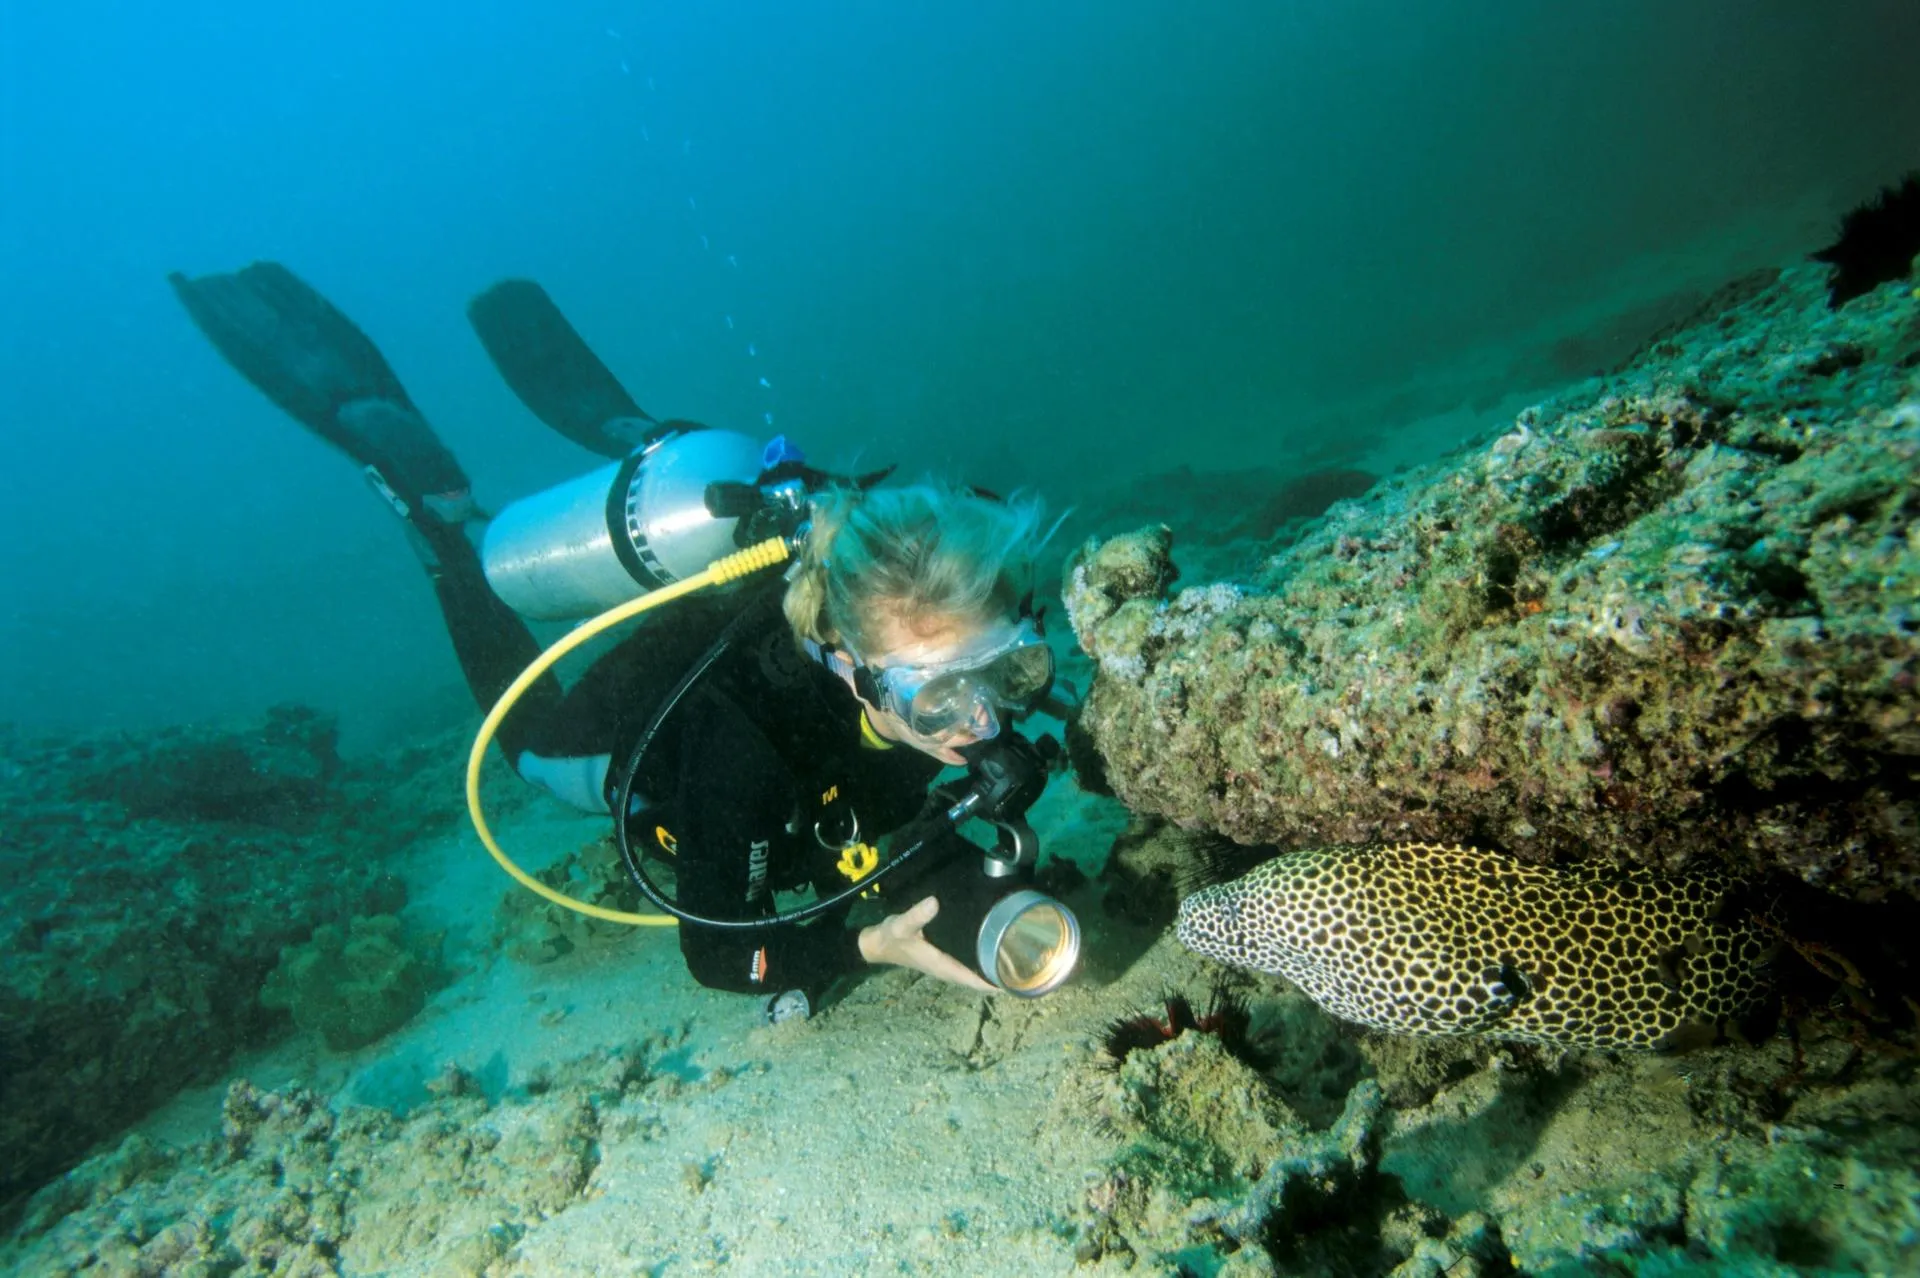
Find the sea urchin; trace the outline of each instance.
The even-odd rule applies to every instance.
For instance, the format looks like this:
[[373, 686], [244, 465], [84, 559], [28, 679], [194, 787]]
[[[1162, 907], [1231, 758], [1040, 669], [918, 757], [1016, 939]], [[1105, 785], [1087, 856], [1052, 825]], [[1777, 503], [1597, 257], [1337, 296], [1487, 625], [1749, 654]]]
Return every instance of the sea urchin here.
[[1116, 1068], [1132, 1051], [1157, 1047], [1190, 1030], [1215, 1036], [1230, 1054], [1257, 1070], [1271, 1065], [1271, 1059], [1254, 1044], [1251, 1032], [1251, 1011], [1246, 1000], [1221, 987], [1214, 989], [1205, 1014], [1196, 1013], [1191, 1001], [1183, 994], [1169, 994], [1163, 1001], [1164, 1011], [1147, 1011], [1113, 1021], [1104, 1033], [1102, 1043], [1107, 1060]]
[[1832, 267], [1829, 279], [1829, 307], [1834, 310], [1884, 283], [1906, 277], [1916, 255], [1920, 255], [1920, 170], [1915, 170], [1847, 214], [1842, 221], [1839, 236], [1834, 243], [1811, 255]]

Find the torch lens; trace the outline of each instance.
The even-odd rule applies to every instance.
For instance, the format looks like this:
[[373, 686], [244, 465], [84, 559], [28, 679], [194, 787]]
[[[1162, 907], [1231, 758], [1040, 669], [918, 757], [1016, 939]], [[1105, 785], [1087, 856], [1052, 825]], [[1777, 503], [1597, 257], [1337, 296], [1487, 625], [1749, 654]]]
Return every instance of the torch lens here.
[[1063, 904], [1036, 891], [1021, 889], [999, 900], [989, 911], [979, 932], [978, 957], [980, 970], [1003, 989], [1023, 997], [1040, 997], [1068, 980], [1076, 965], [1081, 941], [1076, 918]]

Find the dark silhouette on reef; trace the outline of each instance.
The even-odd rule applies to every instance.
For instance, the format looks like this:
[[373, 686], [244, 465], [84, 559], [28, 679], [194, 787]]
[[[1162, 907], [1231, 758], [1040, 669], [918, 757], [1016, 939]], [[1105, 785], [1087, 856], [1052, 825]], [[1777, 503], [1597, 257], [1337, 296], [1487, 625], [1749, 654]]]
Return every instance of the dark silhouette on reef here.
[[1811, 255], [1815, 259], [1833, 267], [1829, 281], [1829, 308], [1836, 309], [1884, 284], [1907, 276], [1916, 255], [1920, 255], [1920, 170], [1915, 170], [1848, 213], [1843, 219], [1837, 241]]

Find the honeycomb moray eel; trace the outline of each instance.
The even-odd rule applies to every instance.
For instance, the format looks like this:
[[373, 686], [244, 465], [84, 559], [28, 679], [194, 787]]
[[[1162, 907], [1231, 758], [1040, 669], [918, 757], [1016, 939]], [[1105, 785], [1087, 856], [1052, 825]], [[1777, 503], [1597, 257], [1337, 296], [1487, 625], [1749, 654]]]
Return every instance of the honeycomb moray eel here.
[[1418, 1036], [1480, 1035], [1512, 1041], [1601, 1048], [1673, 1049], [1712, 1040], [1728, 1024], [1761, 1009], [1770, 995], [1771, 936], [1738, 901], [1737, 881], [1716, 867], [1675, 876], [1589, 865], [1550, 867], [1526, 864], [1500, 852], [1471, 847], [1404, 843], [1297, 851], [1264, 863], [1240, 879], [1196, 891], [1181, 903], [1176, 935], [1189, 949], [1226, 964], [1284, 976], [1331, 1013], [1376, 1029]]

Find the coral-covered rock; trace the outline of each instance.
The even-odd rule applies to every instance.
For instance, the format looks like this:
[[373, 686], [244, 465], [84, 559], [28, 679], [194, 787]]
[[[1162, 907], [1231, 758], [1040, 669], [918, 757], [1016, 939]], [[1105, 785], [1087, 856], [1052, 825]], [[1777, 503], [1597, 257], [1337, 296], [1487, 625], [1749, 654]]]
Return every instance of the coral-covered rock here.
[[167, 729], [148, 741], [128, 742], [138, 753], [122, 767], [87, 772], [75, 782], [76, 795], [117, 803], [131, 817], [181, 822], [204, 821], [257, 824], [298, 832], [312, 829], [322, 816], [329, 788], [343, 766], [337, 752], [338, 728], [333, 718], [303, 706], [273, 707], [257, 729], [234, 731], [198, 726]]
[[1673, 869], [1699, 857], [1718, 857], [1738, 871], [1778, 870], [1866, 901], [1920, 888], [1920, 376], [1920, 297], [1887, 288], [1833, 315], [1821, 303], [1818, 271], [1804, 267], [1731, 310], [1664, 339], [1621, 375], [1523, 414], [1507, 435], [1340, 505], [1250, 582], [1163, 593], [1174, 576], [1163, 529], [1089, 546], [1072, 564], [1064, 590], [1078, 639], [1099, 670], [1081, 722], [1105, 759], [1107, 781], [1129, 806], [1256, 844], [1485, 841], [1532, 859], [1595, 857]]
[[[606, 922], [553, 903], [515, 884], [503, 894], [495, 913], [495, 940], [501, 951], [516, 962], [541, 965], [595, 943], [629, 937], [632, 928], [625, 924]], [[627, 911], [646, 909], [622, 862], [610, 834], [583, 845], [534, 877], [576, 900], [606, 908]]]
[[301, 1088], [269, 1092], [241, 1080], [228, 1088], [217, 1138], [186, 1151], [167, 1150], [139, 1137], [74, 1169], [32, 1198], [20, 1229], [0, 1243], [0, 1267], [20, 1273], [252, 1273], [282, 1275], [354, 1273], [481, 1273], [536, 1224], [578, 1202], [599, 1162], [603, 1107], [615, 1108], [637, 1097], [651, 1077], [646, 1066], [661, 1044], [635, 1043], [579, 1060], [541, 1093], [492, 1102], [467, 1087], [433, 1099], [403, 1117], [367, 1106], [331, 1109], [325, 1097]]
[[288, 1010], [302, 1029], [320, 1034], [330, 1050], [344, 1051], [370, 1044], [405, 1023], [423, 1007], [436, 967], [438, 943], [407, 936], [399, 919], [391, 915], [355, 917], [346, 930], [331, 924], [320, 925], [305, 944], [285, 948], [261, 990], [261, 1002], [265, 1007]]
[[[281, 1033], [286, 1021], [262, 1006], [257, 995], [284, 948], [303, 942], [321, 925], [345, 926], [355, 915], [391, 914], [405, 903], [405, 888], [389, 867], [413, 841], [457, 821], [464, 734], [423, 741], [398, 752], [347, 762], [334, 758], [329, 720], [289, 709], [260, 724], [224, 733], [200, 729], [34, 741], [0, 728], [0, 809], [5, 809], [10, 878], [0, 908], [0, 1201], [39, 1184], [180, 1088], [212, 1076], [237, 1048]], [[214, 755], [257, 761], [280, 780], [232, 782], [190, 760]], [[271, 820], [254, 800], [269, 793], [315, 805], [283, 808]]]
[[1195, 1216], [1223, 1209], [1218, 1204], [1238, 1202], [1273, 1159], [1306, 1131], [1305, 1125], [1245, 1062], [1234, 1056], [1216, 1035], [1191, 1030], [1156, 1048], [1132, 1051], [1090, 1101], [1097, 1120], [1127, 1141], [1087, 1196], [1090, 1254], [1120, 1251], [1152, 1257], [1174, 1254], [1212, 1232], [1203, 1226], [1196, 1231]]

